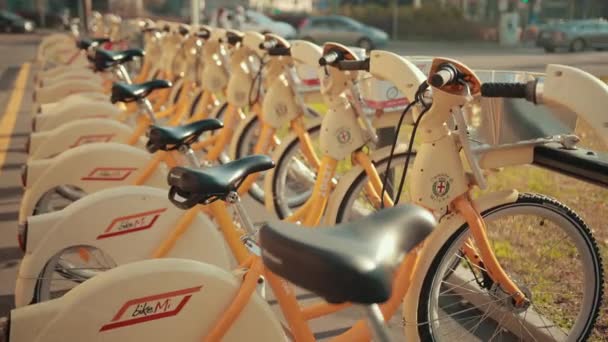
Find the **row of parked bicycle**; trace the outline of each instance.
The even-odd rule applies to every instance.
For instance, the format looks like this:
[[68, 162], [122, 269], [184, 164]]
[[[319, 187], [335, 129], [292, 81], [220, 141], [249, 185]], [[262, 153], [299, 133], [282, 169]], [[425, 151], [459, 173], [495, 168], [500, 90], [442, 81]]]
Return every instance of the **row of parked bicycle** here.
[[[535, 105], [561, 105], [594, 123], [601, 122], [608, 87], [590, 75], [575, 68], [550, 64], [543, 75], [515, 72], [475, 72], [462, 63], [447, 58], [405, 57], [386, 51], [365, 51], [329, 42], [321, 46], [305, 41], [287, 41], [279, 36], [147, 20], [140, 23], [145, 49], [111, 50], [120, 42], [58, 34], [47, 36], [39, 46], [33, 99], [35, 110], [22, 179], [25, 191], [19, 213], [19, 242], [25, 254], [20, 266], [15, 291], [16, 308], [2, 324], [5, 341], [136, 341], [143, 340], [310, 341], [316, 338], [307, 322], [359, 304], [365, 307], [365, 319], [335, 338], [339, 340], [390, 340], [386, 321], [402, 307], [404, 337], [409, 340], [440, 341], [452, 339], [579, 340], [589, 337], [601, 306], [604, 280], [600, 254], [590, 229], [576, 213], [553, 198], [511, 189], [474, 195], [475, 189], [485, 189], [487, 172], [506, 166], [532, 164], [536, 146], [557, 145], [572, 148], [573, 136], [560, 135], [500, 145], [481, 144], [471, 137], [472, 123], [505, 98], [523, 99]], [[264, 205], [271, 222], [255, 224], [239, 198], [247, 196]], [[294, 284], [325, 299], [311, 305], [298, 304]], [[382, 147], [377, 134], [378, 128], [396, 128], [393, 144]], [[267, 304], [266, 286], [270, 287], [284, 317], [278, 317]], [[414, 126], [406, 139], [397, 137], [401, 126]], [[604, 140], [606, 127], [594, 125]]]

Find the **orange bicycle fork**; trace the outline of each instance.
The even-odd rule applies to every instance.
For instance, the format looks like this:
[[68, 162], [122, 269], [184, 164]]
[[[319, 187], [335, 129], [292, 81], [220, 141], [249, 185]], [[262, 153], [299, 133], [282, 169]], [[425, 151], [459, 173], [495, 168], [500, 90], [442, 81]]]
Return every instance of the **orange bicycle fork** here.
[[[506, 273], [495, 256], [487, 236], [487, 228], [484, 219], [474, 207], [471, 202], [467, 194], [463, 194], [452, 201], [455, 208], [465, 219], [469, 227], [474, 242], [475, 248], [468, 241], [462, 249], [469, 260], [481, 267], [482, 266], [488, 273], [492, 280], [499, 284], [502, 289], [511, 296], [518, 307], [528, 306], [529, 302], [525, 295]], [[480, 250], [477, 256], [476, 249]], [[483, 259], [483, 265], [479, 264]]]

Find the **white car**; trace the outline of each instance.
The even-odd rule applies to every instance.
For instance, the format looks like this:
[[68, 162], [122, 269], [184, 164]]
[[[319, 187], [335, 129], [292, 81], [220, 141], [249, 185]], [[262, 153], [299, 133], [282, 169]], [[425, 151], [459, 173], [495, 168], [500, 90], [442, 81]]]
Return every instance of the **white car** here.
[[296, 37], [296, 31], [294, 27], [287, 23], [273, 20], [265, 15], [259, 12], [248, 10], [247, 9], [245, 18], [240, 24], [239, 30], [244, 31], [255, 31], [263, 33], [274, 33], [286, 39], [291, 39]]

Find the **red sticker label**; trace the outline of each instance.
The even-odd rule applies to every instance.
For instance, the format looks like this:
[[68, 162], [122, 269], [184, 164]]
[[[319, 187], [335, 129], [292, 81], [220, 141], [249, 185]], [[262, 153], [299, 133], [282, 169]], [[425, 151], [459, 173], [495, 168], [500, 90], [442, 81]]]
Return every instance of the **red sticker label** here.
[[97, 240], [125, 234], [148, 229], [152, 227], [161, 214], [168, 209], [164, 208], [151, 211], [115, 218], [105, 230], [102, 234], [97, 237]]
[[303, 85], [308, 86], [319, 86], [320, 84], [320, 79], [302, 79], [301, 81]]
[[121, 181], [126, 179], [133, 171], [137, 170], [137, 168], [127, 168], [105, 167], [97, 167], [86, 176], [81, 178], [81, 180], [90, 181]]
[[384, 101], [376, 101], [368, 99], [364, 100], [367, 106], [373, 109], [380, 109], [398, 107], [407, 105], [410, 102], [405, 98], [395, 98], [397, 99], [392, 99]]
[[188, 302], [193, 294], [200, 291], [203, 286], [200, 286], [148, 296], [132, 299], [124, 303], [109, 323], [102, 326], [99, 331], [105, 331], [159, 319], [174, 316], [178, 314]]
[[116, 134], [99, 134], [95, 135], [84, 135], [77, 138], [77, 140], [69, 147], [75, 147], [81, 145], [98, 142], [107, 142], [111, 140], [115, 135]]

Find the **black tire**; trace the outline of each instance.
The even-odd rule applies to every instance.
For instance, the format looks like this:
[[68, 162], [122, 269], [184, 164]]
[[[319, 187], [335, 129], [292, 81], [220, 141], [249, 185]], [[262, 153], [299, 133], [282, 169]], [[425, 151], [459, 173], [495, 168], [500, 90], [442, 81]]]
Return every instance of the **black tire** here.
[[[239, 159], [248, 155], [249, 155], [245, 149], [245, 144], [244, 140], [249, 134], [248, 132], [252, 129], [256, 129], [258, 126], [258, 119], [256, 118], [248, 123], [243, 132], [238, 138], [237, 143], [236, 154], [235, 158]], [[249, 191], [250, 196], [259, 203], [263, 205], [265, 202], [263, 189], [257, 189], [253, 186]], [[308, 115], [319, 118], [320, 114], [313, 109], [307, 106]], [[309, 131], [310, 134], [313, 131]]]
[[[361, 183], [367, 181], [367, 174], [362, 170], [361, 174], [354, 180], [346, 192], [336, 214], [336, 222], [332, 222], [331, 224], [338, 224], [346, 221], [345, 214], [348, 209], [349, 197], [358, 195], [354, 192], [362, 187]], [[402, 166], [407, 155], [406, 152], [394, 153], [393, 159], [391, 163], [392, 167], [398, 166]], [[388, 163], [389, 158], [388, 156], [373, 163], [377, 170], [383, 165]], [[416, 152], [412, 151], [408, 168], [410, 170], [414, 163]], [[392, 196], [389, 189], [385, 190]], [[383, 179], [383, 173], [380, 174], [382, 181]]]
[[63, 209], [78, 199], [73, 196], [77, 193], [80, 193], [81, 197], [86, 196], [83, 190], [77, 187], [70, 185], [64, 185], [55, 187], [49, 190], [38, 199], [34, 207], [31, 215], [33, 216], [58, 211]]
[[571, 42], [569, 49], [570, 52], [581, 52], [585, 50], [587, 45], [586, 46], [586, 42], [581, 38], [578, 38]]
[[[547, 215], [555, 214], [569, 222], [574, 227], [576, 232], [582, 239], [592, 260], [591, 268], [594, 270], [596, 279], [591, 308], [587, 312], [584, 319], [584, 327], [581, 333], [573, 339], [570, 335], [567, 340], [580, 341], [585, 341], [593, 329], [596, 320], [602, 303], [604, 278], [601, 258], [597, 244], [589, 228], [581, 218], [572, 210], [560, 202], [542, 195], [532, 194], [520, 194], [517, 202], [504, 204], [487, 210], [482, 213], [484, 219], [488, 216], [504, 209], [508, 210], [521, 206], [535, 207], [535, 209], [548, 210]], [[467, 225], [465, 224], [458, 229], [453, 235], [449, 237], [434, 258], [428, 270], [434, 270], [426, 274], [421, 289], [417, 311], [418, 323], [418, 331], [421, 341], [435, 341], [431, 327], [428, 323], [429, 309], [432, 303], [430, 297], [434, 278], [440, 271], [442, 261], [450, 249], [455, 248], [454, 243], [467, 234]], [[583, 281], [584, 285], [589, 282]]]
[[[295, 138], [285, 150], [285, 151], [281, 156], [275, 163], [276, 167], [275, 166], [274, 176], [272, 180], [272, 191], [273, 205], [279, 219], [285, 219], [289, 214], [284, 211], [279, 202], [279, 199], [273, 194], [276, 194], [278, 190], [277, 187], [279, 181], [278, 178], [281, 173], [281, 169], [289, 163], [285, 159], [287, 155], [291, 155], [289, 153], [295, 149], [299, 148], [299, 140]], [[319, 125], [308, 129], [308, 134], [319, 132], [321, 127]], [[303, 200], [296, 203], [290, 203], [289, 206], [293, 208], [298, 206], [304, 203], [309, 197]]]
[[[259, 126], [258, 125], [259, 118], [256, 115], [256, 118], [247, 123], [247, 125], [243, 132], [238, 138], [237, 143], [236, 154], [235, 159], [237, 160], [243, 157], [246, 153], [243, 148], [244, 143], [243, 140], [249, 130], [254, 129]], [[251, 197], [257, 202], [263, 205], [264, 203], [264, 195], [263, 188], [261, 191], [255, 187], [251, 187], [248, 192]]]
[[374, 45], [372, 41], [368, 38], [364, 37], [362, 38], [360, 38], [357, 42], [357, 46], [366, 50], [367, 51], [373, 50], [374, 49]]
[[188, 117], [189, 118], [193, 117], [195, 114], [195, 112], [204, 93], [204, 89], [197, 94], [191, 104]]
[[183, 87], [183, 83], [182, 82], [182, 87], [181, 85], [177, 91], [176, 90], [175, 97], [173, 99], [173, 105], [177, 104], [179, 102], [181, 94], [182, 94]]
[[[100, 272], [104, 272], [118, 266], [110, 255], [95, 247], [84, 245], [76, 245], [65, 248], [57, 253], [47, 260], [37, 280], [34, 291], [34, 295], [30, 304], [34, 304], [43, 302], [60, 297], [71, 290], [74, 287], [57, 289], [52, 285], [54, 280], [61, 282], [63, 286], [68, 283], [76, 287], [83, 282], [95, 276]], [[94, 261], [103, 260], [103, 264], [96, 265], [92, 268], [83, 268], [82, 265], [74, 264], [67, 260], [62, 260], [61, 257], [65, 253], [73, 253], [80, 248], [85, 248], [95, 255]], [[73, 270], [67, 266], [76, 266]]]
[[[213, 111], [209, 117], [211, 118], [215, 118], [223, 122], [223, 117], [224, 119], [225, 112], [228, 106], [228, 102], [225, 102], [221, 104], [217, 110]], [[218, 158], [217, 162], [221, 164], [224, 164], [230, 161], [231, 161], [228, 154], [227, 149], [228, 147], [226, 145], [226, 149], [222, 152]], [[215, 135], [220, 133], [222, 131], [220, 130], [214, 130], [210, 132], [209, 131], [208, 136], [215, 136]], [[207, 148], [205, 151], [208, 152]]]

